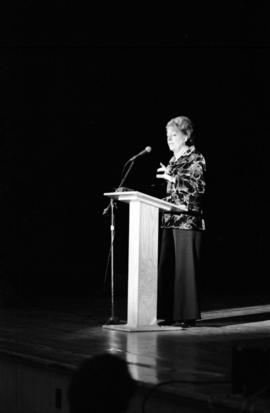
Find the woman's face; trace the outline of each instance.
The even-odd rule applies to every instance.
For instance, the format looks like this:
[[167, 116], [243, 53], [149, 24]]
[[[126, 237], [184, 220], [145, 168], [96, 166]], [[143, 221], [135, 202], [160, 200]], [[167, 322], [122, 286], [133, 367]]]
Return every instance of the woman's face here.
[[187, 137], [185, 134], [176, 127], [172, 126], [169, 126], [167, 129], [167, 141], [169, 148], [172, 152], [177, 153], [181, 148], [185, 146], [185, 144]]

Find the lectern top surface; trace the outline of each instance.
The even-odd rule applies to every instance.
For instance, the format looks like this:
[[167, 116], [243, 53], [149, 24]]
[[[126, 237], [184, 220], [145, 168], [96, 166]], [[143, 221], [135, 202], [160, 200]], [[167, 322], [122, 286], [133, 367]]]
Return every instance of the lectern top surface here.
[[104, 196], [107, 196], [114, 199], [125, 202], [139, 201], [143, 203], [149, 204], [156, 207], [161, 209], [162, 210], [173, 212], [184, 212], [188, 210], [185, 206], [177, 205], [171, 203], [155, 197], [138, 191], [120, 191], [118, 192], [112, 192], [104, 193]]

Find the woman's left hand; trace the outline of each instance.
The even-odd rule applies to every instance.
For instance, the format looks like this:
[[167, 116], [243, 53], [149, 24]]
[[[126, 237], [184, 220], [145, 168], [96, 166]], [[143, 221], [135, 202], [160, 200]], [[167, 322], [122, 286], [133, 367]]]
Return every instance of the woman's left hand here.
[[170, 175], [169, 176], [168, 169], [165, 165], [160, 162], [160, 166], [157, 170], [157, 172], [162, 172], [157, 174], [156, 173], [156, 178], [163, 179], [164, 179], [170, 182], [175, 182], [175, 178]]

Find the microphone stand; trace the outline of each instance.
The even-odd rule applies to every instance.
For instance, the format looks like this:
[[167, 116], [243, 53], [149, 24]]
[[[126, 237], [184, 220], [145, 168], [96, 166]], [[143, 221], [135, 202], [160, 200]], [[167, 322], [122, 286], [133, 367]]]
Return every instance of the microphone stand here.
[[[130, 171], [134, 164], [134, 160], [133, 160], [129, 162], [131, 163], [130, 164], [125, 174], [120, 183], [118, 188], [117, 189], [121, 191], [122, 189], [123, 191], [122, 187]], [[125, 168], [125, 165], [130, 161], [127, 161], [127, 162], [124, 166]]]
[[[111, 315], [105, 324], [108, 325], [112, 325], [121, 324], [119, 319], [115, 314], [115, 308], [114, 303], [115, 305], [114, 294], [114, 249], [115, 227], [115, 215], [114, 213], [115, 201], [111, 198], [109, 203], [107, 207], [104, 209], [103, 214], [104, 216], [108, 211], [110, 208], [111, 212], [111, 222], [110, 226], [111, 240], [110, 252], [111, 264]], [[123, 170], [125, 166], [126, 166], [129, 161], [131, 163], [130, 164], [116, 191], [118, 190], [120, 191], [124, 189], [121, 189], [121, 188], [127, 177], [134, 163], [134, 160], [130, 161], [130, 160], [125, 163]]]

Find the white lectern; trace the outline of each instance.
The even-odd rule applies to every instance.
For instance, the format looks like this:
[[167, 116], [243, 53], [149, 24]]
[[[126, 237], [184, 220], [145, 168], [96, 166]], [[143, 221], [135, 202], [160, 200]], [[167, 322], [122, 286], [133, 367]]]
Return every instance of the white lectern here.
[[186, 211], [186, 207], [177, 206], [168, 202], [140, 192], [134, 191], [104, 193], [104, 195], [116, 200], [125, 202], [129, 204], [129, 226], [128, 293], [128, 305], [127, 324], [104, 325], [103, 327], [109, 329], [127, 331], [150, 331], [179, 330], [179, 327], [164, 326], [160, 327], [157, 323], [157, 286], [158, 264], [158, 238], [159, 210], [171, 212], [177, 212]]

